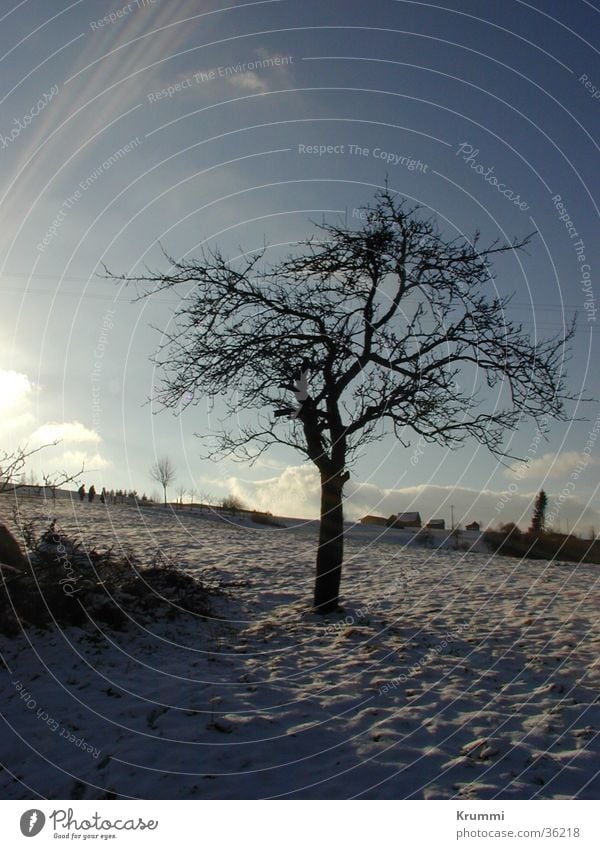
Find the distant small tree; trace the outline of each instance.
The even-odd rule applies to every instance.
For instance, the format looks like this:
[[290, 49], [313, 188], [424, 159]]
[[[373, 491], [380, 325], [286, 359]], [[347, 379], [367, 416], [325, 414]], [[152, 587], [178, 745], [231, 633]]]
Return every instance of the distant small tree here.
[[51, 498], [54, 505], [56, 501], [56, 493], [57, 485], [52, 475], [43, 474], [44, 490], [49, 489]]
[[180, 485], [177, 489], [177, 493], [179, 506], [180, 510], [183, 506], [183, 499], [187, 491], [186, 487], [182, 485]]
[[547, 505], [547, 496], [543, 489], [538, 494], [534, 505], [534, 509], [529, 532], [533, 534], [539, 534], [545, 532], [545, 516]]
[[176, 476], [176, 471], [171, 459], [167, 456], [162, 456], [153, 464], [150, 470], [150, 474], [152, 478], [162, 485], [164, 498], [164, 505], [167, 506], [167, 486], [172, 483]]
[[199, 491], [199, 499], [202, 512], [205, 506], [210, 507], [211, 502], [213, 498], [210, 492], [204, 491]]

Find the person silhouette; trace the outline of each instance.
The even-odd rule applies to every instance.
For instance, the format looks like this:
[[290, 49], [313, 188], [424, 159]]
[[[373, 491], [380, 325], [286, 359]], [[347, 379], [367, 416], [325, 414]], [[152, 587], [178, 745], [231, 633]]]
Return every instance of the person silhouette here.
[[89, 490], [88, 495], [88, 499], [89, 503], [92, 503], [96, 494], [96, 491], [94, 485], [92, 485]]
[[79, 499], [83, 502], [86, 493], [85, 488], [83, 484], [79, 487], [78, 491]]

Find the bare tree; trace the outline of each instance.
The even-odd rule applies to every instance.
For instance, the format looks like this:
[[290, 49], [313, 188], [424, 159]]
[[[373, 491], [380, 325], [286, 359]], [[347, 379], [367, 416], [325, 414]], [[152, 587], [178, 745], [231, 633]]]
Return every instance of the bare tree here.
[[491, 263], [494, 255], [520, 250], [531, 238], [479, 248], [479, 233], [473, 239], [444, 237], [435, 221], [385, 189], [362, 213], [360, 228], [325, 223], [319, 226], [324, 237], [305, 240], [294, 255], [269, 266], [263, 262], [264, 251], [230, 262], [216, 248], [193, 260], [170, 260], [170, 271], [136, 278], [139, 299], [179, 286], [181, 304], [154, 361], [163, 368], [164, 380], [157, 399], [167, 408], [180, 408], [220, 396], [237, 426], [205, 437], [210, 458], [228, 456], [252, 462], [274, 443], [293, 447], [314, 463], [320, 473], [321, 514], [314, 600], [315, 610], [326, 613], [337, 608], [343, 558], [343, 489], [358, 451], [390, 431], [407, 447], [410, 431], [428, 442], [455, 448], [472, 438], [501, 458], [510, 457], [503, 438], [529, 416], [545, 431], [549, 415], [564, 420], [567, 395], [562, 367], [566, 342], [573, 336], [574, 324], [561, 335], [533, 342], [521, 325], [506, 318], [510, 297], [496, 294]]
[[162, 485], [164, 497], [164, 505], [167, 506], [167, 486], [176, 478], [176, 471], [172, 462], [168, 456], [162, 456], [155, 461], [150, 470], [151, 477]]
[[[13, 491], [29, 486], [41, 488], [39, 481], [33, 470], [29, 471], [29, 480], [26, 474], [26, 465], [31, 458], [48, 448], [55, 447], [60, 444], [61, 440], [58, 440], [44, 444], [32, 449], [27, 445], [21, 446], [11, 452], [0, 451], [0, 492]], [[43, 474], [44, 486], [51, 489], [53, 501], [55, 497], [55, 490], [68, 483], [75, 482], [84, 471], [84, 465], [73, 475], [65, 471], [48, 474]]]
[[204, 512], [204, 506], [210, 507], [213, 497], [211, 493], [205, 490], [199, 491], [200, 507], [202, 512]]
[[183, 507], [183, 499], [187, 491], [186, 487], [180, 484], [177, 488], [177, 493], [178, 497], [179, 507], [181, 510]]

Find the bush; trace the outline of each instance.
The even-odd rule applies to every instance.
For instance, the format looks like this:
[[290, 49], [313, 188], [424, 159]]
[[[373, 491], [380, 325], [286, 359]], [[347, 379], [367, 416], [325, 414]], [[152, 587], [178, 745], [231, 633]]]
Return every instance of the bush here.
[[31, 523], [24, 528], [31, 550], [28, 554], [29, 567], [21, 571], [2, 571], [2, 583], [0, 587], [0, 632], [10, 636], [19, 633], [21, 626], [50, 627], [54, 620], [61, 626], [86, 624], [89, 620], [101, 622], [116, 628], [122, 628], [129, 620], [154, 622], [161, 618], [171, 618], [186, 613], [204, 617], [211, 616], [211, 597], [221, 592], [217, 586], [208, 586], [203, 581], [184, 572], [159, 552], [149, 563], [141, 564], [131, 551], [116, 555], [112, 549], [89, 549], [60, 531], [53, 522], [41, 537], [36, 538]]
[[500, 526], [499, 531], [502, 534], [506, 537], [518, 538], [522, 536], [522, 534], [518, 526], [514, 522], [510, 522]]
[[237, 496], [233, 495], [229, 495], [223, 498], [221, 506], [224, 511], [228, 512], [232, 515], [236, 515], [241, 512], [244, 508], [243, 501]]
[[273, 517], [271, 513], [265, 513], [253, 510], [250, 517], [252, 521], [257, 524], [265, 525], [279, 528], [283, 528], [287, 527], [283, 523], [276, 521]]

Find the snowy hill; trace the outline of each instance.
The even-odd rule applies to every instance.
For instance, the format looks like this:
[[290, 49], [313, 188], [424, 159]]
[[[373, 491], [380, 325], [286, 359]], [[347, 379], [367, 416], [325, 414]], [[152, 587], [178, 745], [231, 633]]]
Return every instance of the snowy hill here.
[[486, 554], [406, 545], [410, 533], [355, 525], [348, 530], [342, 591], [344, 612], [323, 618], [310, 612], [317, 523], [284, 519], [285, 528], [253, 526], [247, 518], [224, 520], [214, 514], [60, 502], [49, 509], [32, 501], [24, 510], [43, 522], [56, 515], [59, 526], [86, 541], [150, 553], [160, 548], [190, 573], [209, 569], [226, 589], [213, 617], [134, 624], [116, 632], [91, 621], [85, 629], [30, 630], [15, 639], [0, 637], [3, 716], [1, 793], [4, 798], [307, 798], [597, 798], [600, 714], [599, 685], [598, 567], [506, 559]]

